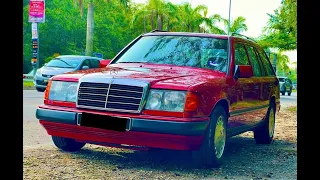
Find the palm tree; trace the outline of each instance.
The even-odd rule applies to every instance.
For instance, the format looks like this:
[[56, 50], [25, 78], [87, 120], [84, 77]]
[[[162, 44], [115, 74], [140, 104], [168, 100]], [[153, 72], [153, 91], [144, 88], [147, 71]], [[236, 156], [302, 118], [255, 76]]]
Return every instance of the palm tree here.
[[[207, 6], [203, 5], [199, 5], [193, 9], [190, 3], [185, 3], [181, 6], [180, 7], [180, 16], [182, 27], [183, 30], [189, 32], [193, 32], [197, 29], [198, 30], [200, 25], [203, 23], [208, 24], [206, 25], [211, 26], [211, 22], [209, 18], [206, 17], [208, 10]], [[201, 13], [202, 11], [203, 15]]]
[[[151, 28], [155, 30], [155, 24], [157, 24], [157, 29], [159, 30], [163, 30], [164, 20], [168, 21], [167, 22], [167, 31], [171, 30], [170, 29], [170, 20], [173, 20], [177, 18], [176, 13], [176, 6], [170, 2], [167, 2], [167, 3], [162, 0], [149, 0], [147, 4], [143, 6], [137, 11], [135, 13], [133, 18], [132, 25], [136, 23], [139, 19], [143, 18], [144, 30], [144, 34], [146, 31], [146, 20], [149, 16], [151, 23]], [[157, 21], [155, 22], [155, 17]]]
[[279, 72], [281, 72], [285, 75], [286, 73], [290, 71], [290, 69], [288, 65], [290, 62], [290, 60], [288, 56], [283, 54], [282, 55], [282, 51], [279, 51], [277, 54], [277, 64], [276, 62], [277, 69], [282, 70]]
[[[93, 53], [93, 44], [94, 26], [94, 0], [89, 0], [87, 16], [87, 26], [86, 43], [86, 55], [91, 56]], [[81, 18], [83, 14], [83, 10], [84, 0], [74, 0], [75, 5], [79, 4], [80, 12], [80, 13]], [[125, 7], [126, 9], [128, 6], [128, 2], [131, 0], [120, 0], [121, 4], [123, 4]], [[111, 0], [107, 0], [108, 4], [110, 1]]]
[[[248, 30], [247, 25], [245, 23], [245, 18], [241, 16], [240, 16], [235, 19], [235, 20], [230, 22], [230, 33], [236, 33], [240, 34], [241, 32], [246, 31]], [[227, 34], [228, 32], [228, 28], [229, 20], [222, 18], [218, 15], [215, 15], [216, 18], [222, 20], [224, 24], [224, 29], [221, 29], [215, 26], [214, 27], [210, 29], [212, 33], [221, 34]]]

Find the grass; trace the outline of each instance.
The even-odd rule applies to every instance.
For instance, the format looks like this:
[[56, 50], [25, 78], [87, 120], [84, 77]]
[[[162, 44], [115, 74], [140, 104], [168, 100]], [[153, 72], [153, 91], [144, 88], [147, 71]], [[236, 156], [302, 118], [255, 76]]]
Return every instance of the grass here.
[[288, 106], [288, 111], [293, 112], [297, 112], [297, 106], [290, 106], [289, 108]]
[[292, 90], [292, 92], [297, 92], [297, 90]]
[[31, 81], [23, 81], [23, 89], [35, 89], [34, 86], [33, 82]]

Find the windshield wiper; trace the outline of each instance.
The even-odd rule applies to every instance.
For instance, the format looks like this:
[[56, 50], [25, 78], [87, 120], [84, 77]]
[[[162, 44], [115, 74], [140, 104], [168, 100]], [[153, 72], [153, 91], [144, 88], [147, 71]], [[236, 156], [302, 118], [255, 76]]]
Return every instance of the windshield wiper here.
[[[63, 62], [69, 66], [69, 67], [73, 68], [74, 67], [65, 61], [61, 59], [56, 58], [56, 60], [59, 60]], [[64, 68], [69, 68], [67, 67], [61, 67]]]

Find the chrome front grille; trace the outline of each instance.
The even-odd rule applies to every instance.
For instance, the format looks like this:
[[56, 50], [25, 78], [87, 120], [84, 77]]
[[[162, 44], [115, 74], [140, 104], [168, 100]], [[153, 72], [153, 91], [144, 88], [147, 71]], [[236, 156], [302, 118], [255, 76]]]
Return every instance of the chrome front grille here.
[[112, 111], [126, 112], [139, 113], [141, 109], [141, 103], [144, 98], [145, 92], [147, 89], [147, 84], [144, 86], [138, 86], [122, 84], [118, 84], [115, 82], [104, 83], [90, 82], [81, 82], [79, 86], [78, 94], [77, 107], [84, 108]]

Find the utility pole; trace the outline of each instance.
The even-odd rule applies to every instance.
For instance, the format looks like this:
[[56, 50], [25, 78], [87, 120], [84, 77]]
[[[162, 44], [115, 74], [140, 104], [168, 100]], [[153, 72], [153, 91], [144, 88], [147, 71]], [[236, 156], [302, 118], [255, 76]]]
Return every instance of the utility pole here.
[[228, 35], [230, 35], [230, 21], [231, 7], [231, 0], [229, 2], [229, 11], [228, 24]]

